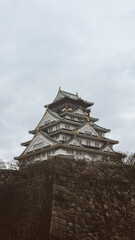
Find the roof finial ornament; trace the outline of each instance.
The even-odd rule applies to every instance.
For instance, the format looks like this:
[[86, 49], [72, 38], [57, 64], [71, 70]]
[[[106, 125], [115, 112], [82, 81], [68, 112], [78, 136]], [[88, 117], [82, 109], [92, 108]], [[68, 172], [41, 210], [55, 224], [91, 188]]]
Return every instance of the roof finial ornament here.
[[76, 92], [77, 97], [78, 96], [78, 92]]
[[46, 109], [48, 110], [49, 106], [48, 105]]
[[40, 127], [38, 124], [37, 129], [37, 133]]
[[61, 85], [59, 88], [59, 91], [61, 91]]

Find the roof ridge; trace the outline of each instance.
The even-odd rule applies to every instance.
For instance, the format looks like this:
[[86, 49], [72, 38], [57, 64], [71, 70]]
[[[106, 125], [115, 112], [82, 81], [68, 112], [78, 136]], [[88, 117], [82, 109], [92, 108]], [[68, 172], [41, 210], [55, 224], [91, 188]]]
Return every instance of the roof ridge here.
[[80, 97], [76, 95], [78, 94], [71, 93], [66, 91], [60, 90], [60, 92], [72, 95], [77, 96], [78, 98]]
[[58, 141], [49, 136], [49, 135], [41, 130], [39, 130], [39, 133], [45, 137], [46, 137], [50, 140], [51, 140], [56, 143], [58, 143]]
[[60, 117], [59, 114], [49, 109], [47, 111], [55, 117], [59, 117], [57, 118], [62, 119], [61, 115]]
[[103, 144], [103, 145], [100, 149], [100, 150], [104, 150], [108, 145], [112, 150], [114, 152], [115, 152], [111, 145], [106, 143], [107, 144]]
[[79, 129], [86, 124], [90, 122], [87, 121], [85, 121], [76, 128], [73, 130], [75, 131]]
[[80, 145], [81, 147], [82, 145], [78, 140], [78, 138], [77, 140], [74, 134], [66, 143], [69, 143], [74, 140], [78, 142]]
[[98, 125], [94, 123], [93, 124], [94, 126], [102, 129], [110, 131], [111, 130], [104, 127]]

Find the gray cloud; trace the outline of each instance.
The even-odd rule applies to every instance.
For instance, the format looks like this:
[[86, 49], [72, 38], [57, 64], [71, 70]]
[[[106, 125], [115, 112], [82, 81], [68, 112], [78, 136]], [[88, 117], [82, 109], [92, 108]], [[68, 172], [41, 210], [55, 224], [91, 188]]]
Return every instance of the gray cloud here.
[[74, 92], [78, 91], [80, 96], [85, 99], [95, 102], [91, 114], [100, 119], [99, 124], [112, 130], [112, 132], [107, 136], [120, 140], [120, 144], [115, 148], [124, 151], [134, 151], [135, 127], [135, 98], [134, 94], [135, 84], [135, 32], [134, 28], [135, 22], [135, 5], [134, 1], [120, 0], [109, 1], [105, 0], [68, 1], [58, 0], [45, 1], [41, 0], [37, 1], [27, 0], [22, 1], [12, 0], [0, 1], [0, 90], [0, 108], [1, 112], [0, 125], [1, 138], [0, 139], [0, 158], [11, 160], [15, 156], [21, 153], [22, 149], [19, 145], [23, 141], [31, 139], [27, 132], [35, 127], [42, 116], [44, 112], [43, 105], [51, 102], [54, 98], [60, 85], [66, 91]]

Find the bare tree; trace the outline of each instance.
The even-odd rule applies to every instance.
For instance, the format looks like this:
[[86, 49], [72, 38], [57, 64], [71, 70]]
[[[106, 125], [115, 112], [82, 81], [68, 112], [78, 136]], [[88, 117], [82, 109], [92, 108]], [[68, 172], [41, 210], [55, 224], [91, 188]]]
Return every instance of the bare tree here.
[[1, 158], [0, 161], [0, 169], [6, 169], [6, 164]]
[[19, 170], [19, 168], [18, 161], [14, 160], [7, 163], [7, 168], [11, 170]]

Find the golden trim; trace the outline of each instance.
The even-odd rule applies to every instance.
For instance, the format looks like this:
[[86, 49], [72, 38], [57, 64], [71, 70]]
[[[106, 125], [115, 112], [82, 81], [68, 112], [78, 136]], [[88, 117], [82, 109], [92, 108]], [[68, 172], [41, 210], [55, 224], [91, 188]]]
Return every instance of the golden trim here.
[[37, 128], [37, 132], [39, 130], [40, 126], [38, 124]]
[[57, 145], [55, 143], [51, 143], [50, 146], [52, 146]]
[[63, 112], [67, 109], [65, 108], [63, 108], [62, 111]]
[[45, 115], [48, 115], [48, 111], [46, 111]]
[[37, 132], [36, 137], [40, 136], [40, 134], [41, 133]]

